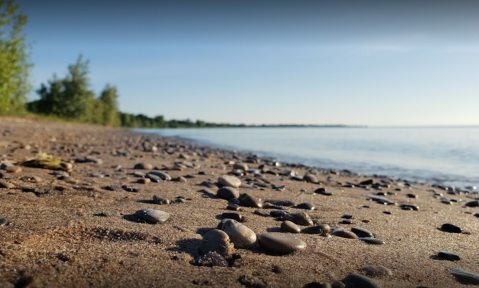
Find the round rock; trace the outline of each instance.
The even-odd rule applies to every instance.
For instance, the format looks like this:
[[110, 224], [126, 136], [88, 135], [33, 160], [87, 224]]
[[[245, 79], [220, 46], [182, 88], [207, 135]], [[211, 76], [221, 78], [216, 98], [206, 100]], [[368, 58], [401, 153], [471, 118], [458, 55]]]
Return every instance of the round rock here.
[[146, 163], [143, 162], [135, 164], [134, 169], [150, 170], [153, 169], [153, 165], [149, 163]]
[[260, 208], [264, 207], [263, 206], [261, 199], [245, 193], [243, 194], [241, 194], [239, 198], [240, 204], [246, 207]]
[[282, 254], [292, 253], [293, 252], [303, 250], [306, 248], [306, 243], [300, 239], [290, 234], [287, 234], [275, 232], [267, 233], [262, 234], [258, 237], [258, 241], [261, 247], [266, 250], [272, 252]]
[[231, 221], [226, 221], [223, 225], [222, 229], [229, 237], [231, 242], [233, 242], [235, 248], [251, 248], [255, 245], [257, 238], [256, 234], [250, 229], [244, 225], [239, 223], [236, 221], [231, 219]]
[[281, 230], [286, 232], [293, 233], [300, 233], [301, 230], [297, 225], [290, 221], [283, 221], [281, 225]]
[[223, 175], [218, 178], [218, 184], [221, 186], [227, 186], [235, 188], [237, 188], [241, 186], [241, 180], [236, 177], [227, 175]]
[[163, 223], [168, 220], [168, 219], [170, 215], [166, 212], [160, 210], [150, 209], [144, 209], [136, 211], [135, 215], [139, 217], [139, 218], [151, 223]]
[[239, 198], [240, 194], [238, 190], [232, 187], [226, 186], [221, 188], [217, 191], [217, 197], [227, 200], [229, 200], [235, 198], [235, 199]]
[[170, 200], [165, 198], [154, 195], [153, 197], [153, 201], [155, 204], [164, 205], [170, 204]]
[[223, 256], [226, 256], [232, 254], [234, 247], [230, 241], [229, 237], [226, 233], [222, 231], [217, 229], [213, 229], [206, 234], [203, 238], [198, 249], [199, 254], [202, 255], [206, 254], [209, 252], [216, 252]]
[[309, 183], [319, 183], [319, 182], [316, 176], [312, 174], [305, 174], [303, 178], [303, 180]]
[[389, 269], [385, 267], [376, 265], [369, 265], [364, 267], [360, 269], [365, 272], [367, 276], [372, 277], [391, 276], [392, 276], [392, 271]]
[[441, 230], [446, 231], [444, 232], [455, 233], [462, 233], [462, 229], [459, 227], [453, 224], [449, 223], [446, 223], [441, 226]]

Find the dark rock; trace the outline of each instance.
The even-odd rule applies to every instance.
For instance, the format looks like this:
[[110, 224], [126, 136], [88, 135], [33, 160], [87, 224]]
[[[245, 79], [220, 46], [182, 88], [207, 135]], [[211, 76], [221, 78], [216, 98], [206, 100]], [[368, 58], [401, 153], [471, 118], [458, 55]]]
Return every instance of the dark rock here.
[[358, 239], [369, 244], [380, 245], [386, 244], [385, 243], [383, 240], [375, 238], [365, 237], [362, 237], [358, 238]]
[[446, 231], [444, 232], [455, 233], [462, 233], [462, 229], [459, 227], [453, 224], [449, 223], [446, 223], [441, 226], [441, 230]]
[[460, 257], [456, 254], [449, 252], [444, 251], [440, 251], [438, 254], [438, 258], [441, 259], [452, 261], [459, 261], [460, 259]]
[[310, 210], [314, 210], [315, 208], [315, 206], [311, 203], [301, 203], [297, 205], [296, 204], [295, 208], [302, 209]]
[[378, 283], [374, 280], [365, 276], [352, 273], [352, 274], [347, 275], [342, 281], [345, 285], [346, 288], [381, 288], [380, 284]]
[[323, 195], [328, 196], [334, 195], [330, 192], [327, 192], [325, 188], [319, 187], [321, 188], [316, 189], [314, 192], [314, 193]]
[[464, 270], [457, 268], [453, 268], [450, 270], [452, 270], [451, 274], [455, 276], [457, 281], [464, 284], [468, 284], [479, 285], [479, 275], [475, 273]]
[[295, 213], [288, 213], [285, 215], [284, 216], [284, 220], [287, 220], [299, 225], [308, 226], [314, 225], [312, 220], [308, 214], [304, 212], [297, 212]]
[[239, 198], [240, 194], [238, 190], [232, 187], [226, 186], [221, 188], [217, 191], [217, 196], [220, 198], [227, 200], [234, 198], [236, 199]]
[[301, 231], [302, 233], [311, 234], [316, 234], [327, 235], [329, 234], [331, 230], [329, 225], [327, 224], [322, 224], [318, 225], [312, 226], [302, 229]]
[[351, 231], [360, 237], [373, 237], [373, 234], [369, 231], [365, 229], [358, 227], [354, 227], [350, 229], [352, 230]]
[[244, 193], [240, 195], [239, 200], [241, 205], [246, 207], [261, 208], [263, 207], [263, 205], [260, 198], [257, 198], [251, 195]]

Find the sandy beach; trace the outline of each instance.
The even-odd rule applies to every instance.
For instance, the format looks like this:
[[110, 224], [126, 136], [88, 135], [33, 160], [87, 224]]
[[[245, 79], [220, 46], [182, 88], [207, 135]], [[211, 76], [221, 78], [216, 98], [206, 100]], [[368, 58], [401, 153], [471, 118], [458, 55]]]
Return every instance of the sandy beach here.
[[[128, 130], [84, 125], [52, 123], [18, 119], [0, 118], [0, 161], [15, 165], [0, 173], [0, 215], [9, 223], [0, 227], [0, 287], [300, 287], [316, 282], [307, 287], [464, 287], [479, 283], [479, 275], [463, 273], [456, 277], [451, 273], [461, 274], [458, 269], [479, 274], [478, 207], [466, 203], [477, 200], [477, 195], [460, 193], [426, 185], [375, 178], [342, 171], [317, 170], [299, 165], [272, 162], [247, 154], [200, 146], [190, 142], [134, 133]], [[198, 249], [207, 233], [218, 227], [224, 213], [240, 213], [244, 225], [258, 236], [267, 233], [285, 233], [304, 242], [306, 247], [290, 253], [279, 254], [256, 242], [251, 248], [236, 248], [224, 257], [228, 265], [203, 266]], [[309, 215], [314, 225], [328, 224], [332, 231], [324, 234], [288, 233], [279, 229], [285, 217], [271, 217], [271, 211], [287, 213], [303, 212]], [[229, 200], [231, 204], [238, 204], [240, 211], [227, 210], [228, 201], [217, 196], [219, 177], [230, 174], [242, 181], [237, 192], [255, 197], [260, 207], [247, 207], [239, 200]], [[361, 269], [369, 264], [388, 268], [392, 275], [368, 275], [372, 282], [366, 285], [340, 282], [352, 273], [365, 276], [368, 272]], [[24, 166], [24, 162], [43, 153], [61, 161], [64, 169], [56, 170]], [[355, 226], [370, 231], [377, 241], [352, 239], [331, 235], [336, 226], [350, 232]], [[163, 223], [152, 224], [138, 216], [141, 209], [153, 209], [167, 212], [169, 216]], [[310, 203], [314, 210], [275, 204], [269, 200], [290, 200], [295, 204]], [[171, 180], [152, 181], [144, 180], [151, 170], [169, 175]], [[451, 223], [461, 228], [461, 233], [450, 233], [441, 228], [444, 223]], [[452, 261], [438, 255], [441, 250], [459, 255], [460, 260]], [[160, 205], [153, 202], [154, 196], [168, 200], [169, 204]], [[313, 175], [313, 181], [304, 181], [304, 175]], [[141, 162], [145, 169], [133, 169]], [[378, 202], [367, 198], [380, 197]], [[386, 198], [392, 205], [383, 204]]]

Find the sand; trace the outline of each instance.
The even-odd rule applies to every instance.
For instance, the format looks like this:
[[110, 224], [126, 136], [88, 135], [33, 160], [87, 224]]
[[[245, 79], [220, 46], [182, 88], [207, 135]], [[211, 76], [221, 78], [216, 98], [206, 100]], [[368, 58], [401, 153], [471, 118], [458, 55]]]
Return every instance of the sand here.
[[[324, 223], [349, 230], [355, 226], [367, 229], [385, 241], [385, 245], [371, 245], [358, 240], [307, 234], [295, 234], [308, 245], [305, 250], [286, 255], [273, 255], [258, 247], [251, 249], [234, 249], [242, 258], [235, 261], [233, 267], [209, 267], [193, 265], [198, 256], [197, 250], [203, 235], [218, 225], [222, 213], [226, 212], [227, 201], [203, 191], [202, 181], [217, 182], [218, 177], [232, 171], [231, 161], [242, 162], [246, 155], [230, 151], [198, 146], [189, 142], [150, 135], [137, 134], [127, 130], [84, 125], [49, 123], [29, 120], [0, 118], [0, 158], [2, 162], [19, 162], [26, 157], [34, 157], [39, 153], [46, 153], [73, 163], [70, 182], [59, 180], [52, 170], [20, 166], [23, 172], [6, 174], [7, 181], [15, 185], [13, 189], [0, 188], [0, 215], [9, 220], [10, 224], [0, 228], [0, 287], [242, 287], [239, 278], [252, 279], [269, 287], [301, 287], [312, 282], [334, 282], [369, 265], [379, 265], [389, 268], [393, 275], [374, 278], [383, 287], [463, 287], [446, 268], [458, 268], [478, 273], [478, 245], [479, 218], [473, 216], [479, 208], [465, 207], [464, 203], [476, 199], [474, 194], [448, 195], [446, 191], [426, 185], [414, 184], [410, 188], [402, 182], [391, 182], [391, 187], [381, 190], [397, 193], [386, 198], [398, 203], [411, 203], [420, 207], [420, 211], [402, 210], [399, 205], [382, 205], [366, 199], [362, 194], [376, 194], [380, 190], [342, 187], [346, 182], [355, 183], [370, 179], [378, 183], [381, 179], [357, 175], [344, 175], [318, 170], [317, 177], [322, 184], [307, 183], [269, 174], [263, 174], [273, 184], [285, 187], [285, 191], [276, 191], [270, 188], [238, 188], [242, 192], [264, 199], [288, 199], [296, 203], [309, 202], [315, 204], [317, 210], [307, 211], [315, 223]], [[145, 184], [136, 183], [138, 178], [130, 174], [149, 170], [133, 170], [135, 163], [146, 162], [161, 168], [182, 161], [190, 162], [196, 167], [164, 171], [173, 177], [190, 176], [185, 183], [173, 181]], [[254, 214], [255, 208], [244, 207], [241, 213], [246, 219], [245, 225], [258, 234], [279, 230], [281, 223], [274, 218]], [[138, 209], [158, 209], [169, 213], [170, 217], [163, 225], [134, 222], [132, 216]], [[187, 199], [184, 203], [158, 205], [151, 202], [155, 194], [173, 200], [180, 195]], [[109, 191], [102, 188], [109, 185], [140, 187], [142, 192]], [[462, 201], [446, 205], [432, 195], [431, 189]], [[439, 251], [453, 252], [462, 257], [460, 261], [439, 260], [436, 256]], [[453, 223], [461, 227], [465, 233], [447, 233], [439, 229], [443, 223]], [[73, 162], [86, 156], [100, 158], [103, 164]], [[308, 171], [307, 167], [288, 167], [284, 164], [276, 170], [292, 169], [303, 175]], [[328, 196], [312, 193], [318, 187], [324, 187], [334, 195]], [[145, 140], [158, 147], [158, 152], [144, 151]], [[343, 214], [353, 214], [352, 224], [340, 224]], [[44, 180], [38, 184], [28, 181], [30, 176], [39, 176]], [[282, 268], [282, 273], [273, 273], [274, 264]], [[254, 175], [239, 176], [243, 183]], [[407, 193], [414, 193], [419, 198], [408, 198]], [[254, 168], [262, 163], [247, 163]], [[116, 170], [113, 165], [121, 165], [123, 170]], [[105, 177], [90, 177], [101, 172]], [[289, 208], [292, 212], [305, 210]], [[189, 159], [179, 158], [181, 153]], [[262, 209], [266, 214], [272, 210]]]

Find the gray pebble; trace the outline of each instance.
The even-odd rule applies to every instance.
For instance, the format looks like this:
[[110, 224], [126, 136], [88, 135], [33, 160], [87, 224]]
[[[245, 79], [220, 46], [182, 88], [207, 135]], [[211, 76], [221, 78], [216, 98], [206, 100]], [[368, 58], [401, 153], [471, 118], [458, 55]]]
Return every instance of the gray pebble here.
[[0, 226], [5, 226], [9, 224], [9, 221], [5, 218], [1, 216], [0, 217]]
[[345, 284], [345, 288], [379, 288], [381, 287], [379, 283], [378, 283], [374, 280], [365, 276], [353, 273], [348, 275], [341, 281]]
[[452, 272], [450, 273], [455, 276], [457, 281], [464, 284], [468, 284], [479, 285], [479, 275], [475, 273], [464, 270], [457, 268], [451, 268]]
[[268, 251], [276, 253], [285, 254], [297, 251], [304, 250], [307, 244], [300, 239], [290, 234], [272, 232], [270, 233], [266, 233], [259, 235], [258, 240], [259, 243], [262, 248]]
[[299, 225], [308, 226], [314, 225], [313, 224], [313, 222], [311, 218], [307, 213], [303, 212], [297, 212], [293, 213], [289, 213], [285, 215], [284, 216], [284, 220], [287, 220]]
[[150, 209], [141, 209], [143, 210], [139, 210], [135, 213], [139, 218], [151, 223], [163, 223], [168, 220], [168, 219], [170, 215], [166, 212], [160, 210]]
[[392, 271], [389, 269], [385, 267], [376, 265], [369, 265], [362, 268], [360, 269], [365, 272], [367, 276], [372, 277], [377, 276], [381, 277], [382, 276], [392, 276]]
[[135, 164], [134, 168], [133, 169], [151, 170], [153, 169], [153, 165], [149, 163], [146, 163], [143, 162]]
[[358, 238], [358, 239], [369, 244], [382, 245], [386, 243], [383, 240], [375, 238], [367, 237], [362, 237]]
[[238, 190], [232, 187], [226, 186], [221, 188], [217, 191], [217, 197], [227, 200], [229, 200], [235, 198], [235, 199], [239, 198], [240, 194]]
[[257, 198], [251, 195], [244, 193], [240, 195], [239, 200], [241, 205], [246, 207], [261, 208], [263, 207], [263, 205], [260, 198]]
[[155, 175], [159, 177], [163, 180], [165, 181], [169, 181], [171, 180], [171, 176], [169, 174], [159, 171], [150, 171], [149, 173], [148, 171], [147, 178], [149, 174], [150, 175]]
[[239, 188], [241, 185], [241, 180], [236, 177], [227, 175], [223, 175], [218, 178], [218, 184], [221, 186], [227, 186], [235, 188]]
[[170, 204], [170, 200], [165, 198], [154, 195], [153, 197], [153, 201], [155, 204], [164, 205]]
[[452, 261], [459, 261], [460, 259], [460, 257], [456, 254], [449, 252], [444, 251], [440, 251], [438, 254], [438, 258], [441, 259]]
[[319, 182], [316, 176], [312, 174], [305, 174], [303, 178], [303, 180], [309, 183], [315, 183], [315, 184], [319, 183]]
[[256, 234], [250, 229], [244, 225], [239, 223], [235, 220], [229, 219], [231, 221], [225, 221], [222, 226], [222, 230], [229, 236], [231, 242], [233, 242], [235, 248], [251, 248], [255, 245], [257, 238]]
[[350, 229], [352, 230], [351, 231], [360, 237], [373, 237], [373, 234], [369, 231], [365, 229], [358, 227], [354, 227]]

